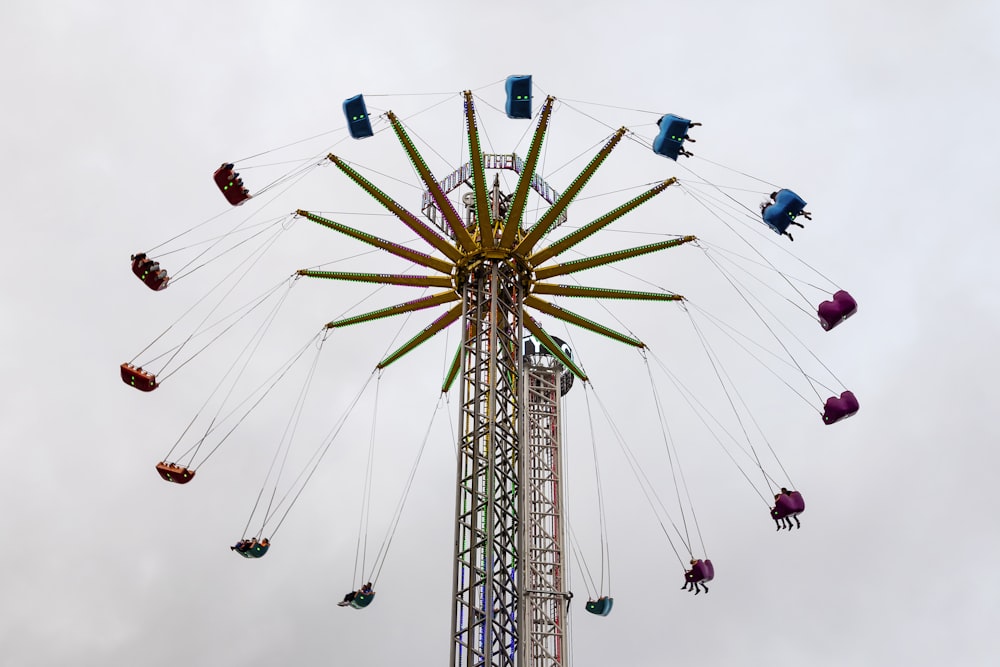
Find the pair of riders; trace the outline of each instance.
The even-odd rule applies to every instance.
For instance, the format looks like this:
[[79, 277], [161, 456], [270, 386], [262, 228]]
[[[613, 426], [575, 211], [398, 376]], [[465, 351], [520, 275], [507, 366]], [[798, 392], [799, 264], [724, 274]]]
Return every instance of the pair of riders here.
[[345, 595], [342, 601], [337, 603], [340, 606], [344, 607], [348, 606], [360, 595], [371, 595], [373, 592], [373, 585], [371, 582], [367, 582], [359, 590], [350, 592]]
[[248, 540], [244, 539], [240, 540], [236, 545], [230, 547], [231, 549], [241, 553], [245, 553], [257, 546], [265, 547], [269, 546], [269, 540], [266, 538], [258, 542], [257, 538], [254, 537]]
[[[770, 193], [770, 201], [763, 202], [760, 206], [762, 216], [767, 224], [773, 229], [781, 235], [788, 236], [791, 241], [795, 241], [793, 237], [787, 230], [787, 226], [794, 225], [804, 229], [804, 225], [794, 220], [799, 215], [811, 221], [811, 213], [804, 210], [800, 210], [796, 212], [788, 211], [788, 218], [781, 212], [790, 198], [797, 198], [797, 196], [787, 190], [781, 190]], [[778, 203], [779, 194], [783, 196], [782, 209], [774, 209], [771, 213], [778, 212], [778, 219], [773, 219], [768, 210], [774, 205]]]

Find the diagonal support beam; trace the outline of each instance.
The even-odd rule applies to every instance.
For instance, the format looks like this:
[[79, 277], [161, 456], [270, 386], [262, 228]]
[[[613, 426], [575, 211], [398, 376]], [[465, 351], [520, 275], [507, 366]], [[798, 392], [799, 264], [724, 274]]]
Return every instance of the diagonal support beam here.
[[645, 347], [643, 342], [599, 324], [570, 311], [533, 296], [529, 296], [524, 299], [524, 305], [567, 322], [626, 344], [641, 348]]
[[417, 276], [401, 274], [383, 274], [367, 273], [323, 271], [303, 269], [298, 271], [298, 275], [308, 277], [358, 282], [388, 284], [403, 286], [448, 288], [453, 286], [452, 278], [444, 276]]
[[448, 262], [408, 248], [404, 246], [381, 238], [303, 210], [298, 210], [297, 214], [328, 228], [335, 230], [370, 245], [387, 251], [392, 254], [428, 268], [436, 270], [448, 275], [452, 273], [453, 265]]
[[524, 325], [535, 338], [539, 340], [546, 349], [550, 352], [568, 369], [577, 377], [583, 381], [588, 381], [588, 377], [565, 353], [562, 349], [540, 325], [530, 315], [526, 315], [524, 321]]
[[462, 254], [459, 249], [447, 240], [439, 235], [429, 226], [424, 223], [365, 178], [336, 155], [329, 154], [328, 159], [332, 162], [353, 181], [374, 198], [408, 227], [453, 262], [461, 258]]
[[402, 346], [389, 355], [378, 364], [377, 368], [381, 369], [386, 367], [417, 347], [428, 340], [436, 334], [453, 323], [461, 316], [463, 305], [459, 303], [437, 319], [420, 333]]
[[683, 296], [669, 293], [626, 290], [567, 285], [560, 285], [545, 283], [536, 283], [531, 290], [533, 294], [541, 294], [572, 297], [602, 298], [636, 300], [661, 301], [678, 301], [685, 300]]
[[448, 291], [425, 297], [394, 306], [374, 311], [360, 315], [330, 322], [326, 326], [326, 328], [337, 328], [375, 320], [408, 312], [412, 312], [455, 301], [461, 297], [453, 291]]
[[528, 262], [535, 267], [586, 239], [621, 217], [634, 210], [647, 201], [665, 190], [676, 182], [676, 178], [670, 178], [638, 196], [607, 213], [558, 241], [535, 253], [528, 258]]
[[508, 211], [500, 243], [501, 248], [511, 249], [517, 239], [517, 233], [520, 229], [529, 189], [534, 175], [555, 98], [549, 95], [542, 108], [540, 115], [518, 183], [515, 190], [514, 196]]
[[472, 91], [465, 91], [465, 111], [471, 170], [472, 168], [477, 223], [479, 229], [481, 248], [488, 250], [494, 248], [494, 225], [491, 208], [488, 201], [485, 177], [485, 170], [484, 159], [481, 149], [475, 115], [475, 110]]
[[668, 248], [674, 247], [697, 240], [695, 236], [687, 236], [677, 239], [669, 240], [632, 248], [573, 261], [539, 268], [535, 272], [535, 280], [544, 280], [556, 276], [568, 274], [604, 265]]
[[556, 201], [536, 223], [515, 248], [515, 254], [528, 255], [536, 244], [582, 189], [626, 133], [627, 128], [622, 127], [609, 139], [597, 154], [559, 197]]
[[387, 116], [396, 135], [411, 161], [438, 207], [442, 212], [462, 250], [468, 253], [476, 249], [476, 243], [465, 227], [462, 219], [455, 209], [453, 204], [443, 191], [439, 183], [435, 180], [426, 163], [405, 131], [401, 123], [393, 112], [389, 111]]

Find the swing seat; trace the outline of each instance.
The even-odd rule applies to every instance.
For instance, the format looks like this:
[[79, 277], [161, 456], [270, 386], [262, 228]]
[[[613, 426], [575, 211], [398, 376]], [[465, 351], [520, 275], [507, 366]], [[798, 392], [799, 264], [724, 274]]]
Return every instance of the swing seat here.
[[848, 292], [841, 290], [835, 293], [830, 301], [823, 301], [818, 308], [818, 316], [823, 329], [829, 331], [857, 312], [857, 302]]
[[154, 291], [159, 291], [165, 288], [169, 280], [169, 277], [167, 271], [160, 269], [158, 263], [153, 264], [154, 269], [143, 277], [143, 281], [145, 285]]
[[124, 362], [121, 366], [121, 376], [123, 381], [128, 385], [145, 392], [151, 392], [159, 386], [156, 381], [154, 375], [137, 367]]
[[133, 274], [135, 275], [152, 290], [157, 291], [164, 289], [167, 285], [169, 278], [166, 271], [161, 269], [159, 263], [147, 258], [146, 253], [139, 253], [132, 256], [132, 262], [131, 266]]
[[156, 465], [156, 469], [161, 478], [168, 482], [180, 484], [185, 484], [192, 480], [196, 472], [190, 469], [171, 463], [161, 462]]
[[690, 126], [691, 121], [672, 114], [666, 114], [658, 120], [659, 132], [653, 143], [653, 152], [676, 161], [680, 153], [685, 137]]
[[595, 600], [591, 600], [587, 602], [585, 608], [587, 612], [601, 616], [608, 616], [611, 610], [612, 610], [614, 599], [606, 596]]
[[845, 391], [838, 397], [832, 397], [827, 400], [824, 407], [823, 420], [825, 424], [830, 425], [854, 415], [859, 411], [859, 403], [852, 391]]
[[505, 110], [509, 119], [530, 119], [532, 115], [531, 110], [531, 100], [532, 94], [531, 75], [514, 75], [507, 77], [505, 85], [507, 98]]
[[241, 540], [232, 550], [245, 558], [252, 559], [262, 558], [267, 552], [270, 545], [269, 541], [265, 538], [259, 542], [252, 543], [248, 541]]
[[374, 598], [375, 592], [369, 593], [358, 593], [351, 602], [349, 606], [355, 609], [362, 609], [370, 605]]
[[793, 491], [788, 494], [782, 494], [775, 500], [775, 506], [771, 511], [772, 518], [777, 521], [789, 517], [796, 516], [805, 510], [805, 504], [801, 494], [797, 491]]
[[714, 567], [710, 560], [697, 560], [690, 570], [685, 573], [685, 580], [691, 583], [706, 582], [714, 580]]
[[253, 558], [255, 559], [263, 557], [268, 551], [270, 546], [269, 541], [266, 539], [255, 544], [249, 549], [247, 551], [245, 555], [249, 558]]
[[234, 206], [240, 205], [251, 197], [248, 190], [244, 187], [243, 182], [239, 177], [239, 174], [234, 172], [235, 165], [232, 163], [224, 163], [213, 173], [213, 179], [217, 186], [230, 204]]
[[774, 203], [765, 208], [762, 215], [764, 222], [778, 234], [783, 234], [795, 218], [802, 213], [806, 205], [804, 200], [791, 190], [781, 189], [776, 194]]
[[343, 101], [343, 111], [348, 124], [348, 129], [351, 137], [355, 139], [360, 139], [373, 136], [373, 132], [369, 115], [362, 94], [359, 94]]

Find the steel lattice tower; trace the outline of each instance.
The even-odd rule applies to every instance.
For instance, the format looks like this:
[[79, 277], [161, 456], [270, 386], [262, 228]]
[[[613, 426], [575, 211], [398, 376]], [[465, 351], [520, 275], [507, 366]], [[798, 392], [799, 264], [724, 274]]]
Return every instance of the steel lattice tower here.
[[565, 667], [568, 663], [567, 641], [568, 606], [570, 595], [567, 589], [568, 575], [563, 559], [566, 545], [563, 506], [563, 466], [560, 409], [560, 397], [568, 387], [561, 382], [562, 366], [551, 354], [529, 354], [525, 358], [522, 389], [524, 400], [524, 436], [526, 460], [524, 531], [523, 538], [525, 580], [524, 597], [524, 617], [530, 629], [526, 638], [526, 664], [532, 667]]
[[[451, 303], [449, 310], [377, 364], [382, 369], [460, 319], [462, 340], [441, 390], [446, 391], [460, 377], [460, 402], [450, 654], [452, 667], [563, 667], [566, 663], [566, 584], [563, 564], [562, 469], [558, 423], [559, 374], [563, 369], [586, 382], [586, 374], [529, 313], [530, 309], [632, 346], [643, 347], [643, 342], [580, 316], [545, 299], [539, 295], [657, 301], [681, 300], [678, 294], [556, 284], [545, 281], [694, 241], [690, 235], [561, 263], [550, 261], [667, 189], [675, 180], [669, 178], [547, 246], [535, 247], [565, 220], [569, 205], [625, 135], [626, 128], [618, 129], [561, 193], [553, 189], [535, 171], [555, 98], [548, 97], [541, 109], [527, 156], [482, 153], [472, 92], [464, 92], [464, 113], [470, 161], [441, 181], [436, 180], [397, 117], [390, 111], [385, 115], [426, 189], [420, 208], [433, 227], [400, 205], [340, 158], [331, 154], [329, 160], [444, 258], [421, 252], [303, 210], [298, 215], [437, 273], [430, 276], [300, 270], [299, 275], [327, 279], [444, 289], [425, 297], [326, 324], [333, 329]], [[485, 169], [510, 169], [519, 175], [514, 193], [501, 193], [498, 179], [488, 188]], [[529, 227], [523, 224], [530, 189], [551, 206]], [[556, 359], [525, 362], [523, 342], [527, 332]], [[447, 195], [472, 180], [464, 217]]]

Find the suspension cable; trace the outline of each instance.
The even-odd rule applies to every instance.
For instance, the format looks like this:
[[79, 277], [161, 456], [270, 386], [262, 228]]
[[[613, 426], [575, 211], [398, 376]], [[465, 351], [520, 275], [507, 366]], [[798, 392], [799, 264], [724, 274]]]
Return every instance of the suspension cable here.
[[644, 495], [672, 550], [683, 568], [685, 564], [677, 549], [663, 520], [656, 508], [658, 502], [663, 513], [688, 552], [693, 557], [690, 545], [684, 542], [684, 538], [676, 524], [670, 516], [652, 484], [625, 440], [606, 407], [594, 389], [594, 395], [597, 402], [610, 426], [613, 433]]
[[769, 506], [769, 501], [760, 491], [743, 468], [725, 445], [722, 440], [705, 418], [707, 414], [718, 428], [749, 458], [753, 458], [751, 454], [745, 450], [739, 440], [733, 436], [711, 411], [697, 398], [692, 391], [681, 382], [667, 367], [651, 348], [646, 347], [649, 354], [672, 383], [694, 412], [716, 442], [727, 456], [733, 463], [747, 482], [763, 501]]
[[[294, 405], [293, 410], [282, 434], [259, 494], [249, 517], [244, 532], [248, 529], [278, 458], [283, 447], [284, 453], [274, 481], [272, 491], [267, 507], [264, 512], [265, 518], [271, 511], [279, 483], [289, 455], [305, 404], [306, 399], [317, 369], [321, 352], [327, 337], [327, 329], [316, 346], [316, 353], [308, 371], [305, 380]], [[263, 525], [257, 536], [258, 540], [262, 537], [263, 533]]]
[[[354, 571], [352, 582], [359, 583], [358, 574], [364, 575], [367, 550], [367, 540], [371, 506], [371, 494], [374, 459], [375, 437], [382, 369], [377, 369], [377, 375], [370, 436], [365, 475], [362, 493], [362, 507], [359, 519], [358, 536], [355, 557]], [[361, 566], [358, 570], [359, 558]]]
[[374, 559], [372, 570], [366, 579], [374, 584], [377, 582], [386, 559], [404, 509], [423, 454], [430, 437], [437, 414], [445, 405], [445, 395], [441, 394], [435, 407], [407, 479], [391, 520], [387, 533]]
[[[584, 392], [587, 409], [588, 421], [591, 437], [591, 443], [594, 460], [595, 477], [597, 489], [599, 516], [601, 555], [601, 573], [599, 593], [604, 593], [604, 585], [605, 571], [610, 569], [610, 557], [608, 549], [607, 530], [605, 506], [600, 474], [600, 468], [596, 442], [596, 436], [593, 425], [592, 412], [590, 407], [589, 394], [587, 387], [588, 383], [583, 383]], [[610, 586], [610, 571], [609, 573], [609, 588]]]
[[[687, 543], [691, 542], [686, 515], [680, 493], [680, 486], [677, 479], [677, 471], [680, 467], [679, 457], [675, 465], [676, 452], [672, 451], [669, 427], [666, 422], [659, 396], [646, 355], [639, 349], [644, 362], [650, 382], [652, 395], [657, 413], [658, 422], [666, 451], [676, 496]], [[700, 537], [700, 529], [698, 532]]]
[[[264, 522], [265, 526], [269, 523], [291, 494], [297, 488], [288, 506], [271, 532], [272, 539], [293, 507], [335, 440], [337, 436], [373, 378], [377, 377], [374, 371], [368, 377], [343, 414], [307, 462], [306, 467], [301, 471], [287, 491], [274, 507], [271, 514], [266, 517]], [[300, 483], [304, 475], [304, 480]]]

